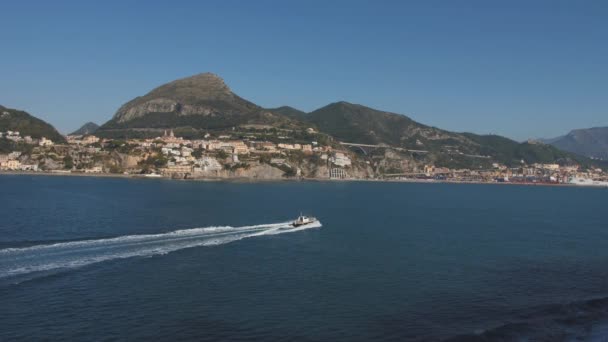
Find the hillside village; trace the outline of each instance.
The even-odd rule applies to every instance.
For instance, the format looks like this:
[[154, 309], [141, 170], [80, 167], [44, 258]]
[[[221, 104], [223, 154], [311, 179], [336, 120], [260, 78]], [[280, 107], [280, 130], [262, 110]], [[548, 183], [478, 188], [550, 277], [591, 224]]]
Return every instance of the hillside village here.
[[15, 149], [7, 153], [0, 154], [0, 171], [45, 172], [64, 174], [103, 174], [126, 175], [137, 177], [160, 177], [184, 179], [295, 179], [386, 180], [405, 180], [432, 181], [561, 184], [571, 183], [575, 178], [606, 182], [608, 175], [601, 169], [584, 169], [577, 165], [542, 164], [537, 163], [512, 167], [496, 163], [484, 169], [452, 169], [427, 163], [424, 156], [386, 146], [370, 152], [340, 144], [309, 128], [295, 140], [281, 133], [273, 135], [278, 141], [260, 140], [255, 133], [225, 133], [214, 135], [208, 133], [201, 139], [187, 139], [176, 136], [172, 130], [165, 130], [157, 138], [120, 140], [103, 138], [92, 135], [71, 135], [66, 137], [67, 143], [56, 143], [44, 137], [37, 139], [12, 131], [0, 132], [0, 139], [10, 143]]
[[[57, 144], [46, 138], [34, 139], [29, 136], [21, 136], [19, 132], [9, 131], [0, 133], [0, 138], [12, 142], [17, 149], [5, 154], [0, 154], [0, 169], [6, 171], [43, 171], [59, 173], [104, 173], [138, 175], [154, 177], [161, 176], [175, 178], [229, 178], [236, 177], [269, 179], [287, 177], [304, 177], [323, 178], [322, 173], [344, 179], [349, 177], [344, 168], [352, 167], [352, 161], [346, 151], [342, 152], [312, 140], [308, 144], [291, 142], [275, 143], [267, 141], [245, 140], [234, 139], [229, 135], [221, 135], [214, 137], [208, 134], [205, 139], [190, 140], [175, 136], [172, 130], [166, 130], [163, 135], [152, 139], [131, 139], [125, 140], [103, 139], [93, 135], [79, 136], [67, 136], [67, 144]], [[331, 169], [340, 167], [341, 171]], [[309, 131], [312, 137], [315, 131]]]
[[234, 93], [219, 76], [211, 73], [203, 73], [166, 83], [122, 105], [111, 119], [100, 126], [89, 122], [69, 136], [61, 135], [53, 126], [23, 111], [0, 106], [0, 172], [42, 172], [64, 174], [101, 174], [140, 177], [162, 177], [178, 179], [311, 179], [481, 182], [600, 185], [607, 181], [606, 163], [562, 150], [541, 142], [518, 142], [502, 136], [452, 132], [420, 123], [404, 115], [382, 111], [343, 101], [335, 102], [308, 113], [286, 106], [268, 109], [246, 100]]

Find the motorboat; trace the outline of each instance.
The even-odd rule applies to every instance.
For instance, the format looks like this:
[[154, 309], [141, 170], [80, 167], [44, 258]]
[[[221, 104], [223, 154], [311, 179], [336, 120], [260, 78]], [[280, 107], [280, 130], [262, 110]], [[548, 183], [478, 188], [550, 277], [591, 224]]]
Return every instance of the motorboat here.
[[318, 222], [316, 218], [311, 216], [307, 216], [300, 214], [297, 219], [293, 221], [291, 225], [294, 227], [298, 227], [314, 223], [314, 222]]

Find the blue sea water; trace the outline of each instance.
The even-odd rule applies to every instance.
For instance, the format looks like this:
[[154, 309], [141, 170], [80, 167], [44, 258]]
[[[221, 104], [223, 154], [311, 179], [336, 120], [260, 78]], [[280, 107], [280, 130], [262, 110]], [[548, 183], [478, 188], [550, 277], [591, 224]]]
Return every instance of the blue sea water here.
[[[608, 335], [608, 193], [605, 189], [562, 187], [351, 182], [211, 183], [182, 181], [0, 175], [0, 340], [134, 340], [269, 341], [604, 341]], [[283, 228], [301, 211], [319, 217], [321, 225], [295, 231]]]

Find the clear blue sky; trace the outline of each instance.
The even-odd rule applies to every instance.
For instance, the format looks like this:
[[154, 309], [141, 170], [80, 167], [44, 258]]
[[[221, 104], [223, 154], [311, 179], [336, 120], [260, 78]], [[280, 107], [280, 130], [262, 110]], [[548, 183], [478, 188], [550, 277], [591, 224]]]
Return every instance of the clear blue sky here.
[[62, 132], [73, 130], [86, 121], [106, 122], [124, 102], [168, 81], [206, 71], [218, 73], [238, 95], [266, 107], [289, 105], [308, 111], [342, 100], [407, 115], [420, 122], [451, 130], [501, 134], [516, 139], [556, 136], [575, 128], [608, 125], [608, 2], [603, 1], [183, 1], [29, 1], [0, 1], [0, 104], [25, 110], [52, 123]]

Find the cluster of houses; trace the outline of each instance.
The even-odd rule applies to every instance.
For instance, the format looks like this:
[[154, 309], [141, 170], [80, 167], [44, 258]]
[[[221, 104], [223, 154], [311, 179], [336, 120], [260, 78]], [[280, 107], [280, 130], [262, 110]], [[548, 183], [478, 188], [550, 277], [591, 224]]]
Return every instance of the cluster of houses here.
[[283, 151], [299, 150], [305, 153], [323, 152], [328, 150], [328, 147], [324, 147], [318, 146], [317, 142], [311, 142], [311, 144], [285, 143], [276, 144], [268, 141], [240, 140], [231, 140], [230, 135], [221, 135], [216, 139], [207, 139], [211, 137], [207, 134], [204, 140], [187, 140], [180, 137], [175, 137], [173, 131], [165, 132], [162, 137], [158, 137], [154, 139], [148, 139], [134, 142], [140, 144], [145, 144], [147, 147], [159, 141], [163, 143], [165, 148], [178, 148], [181, 146], [186, 146], [194, 148], [201, 148], [208, 151], [215, 151], [222, 150], [228, 153], [233, 154], [240, 155], [252, 153], [279, 153]]
[[[7, 154], [0, 154], [0, 170], [11, 171], [38, 171], [39, 167], [37, 163], [30, 163], [21, 161], [22, 152], [14, 151]], [[16, 143], [44, 147], [51, 146], [55, 143], [49, 139], [42, 137], [39, 139], [33, 138], [29, 135], [23, 136], [17, 131], [8, 130], [0, 133], [0, 139], [5, 139]]]
[[[288, 151], [301, 151], [305, 154], [319, 153], [327, 157], [327, 152], [331, 151], [331, 147], [319, 146], [315, 141], [309, 144], [287, 143], [276, 144], [268, 141], [242, 140], [233, 140], [227, 135], [220, 136], [216, 139], [210, 139], [209, 134], [203, 140], [187, 140], [180, 137], [175, 137], [174, 132], [165, 132], [163, 136], [153, 139], [134, 141], [134, 143], [144, 146], [162, 145], [161, 152], [168, 159], [167, 166], [160, 171], [164, 174], [219, 171], [223, 169], [222, 163], [240, 163], [239, 157], [246, 157], [251, 155], [276, 154], [283, 154]], [[337, 159], [341, 166], [351, 165], [350, 159], [343, 153], [336, 152]], [[292, 167], [282, 158], [274, 158], [270, 160], [271, 165]], [[210, 155], [193, 156], [195, 149], [214, 154]], [[227, 158], [220, 158], [217, 153], [222, 153]]]
[[32, 138], [31, 136], [24, 136], [22, 137], [19, 131], [14, 131], [8, 130], [4, 132], [0, 132], [0, 138], [4, 138], [11, 141], [18, 143], [23, 143], [31, 145], [46, 146], [51, 146], [55, 143], [49, 139], [42, 137], [39, 139]]
[[15, 171], [38, 171], [38, 164], [34, 164], [22, 163], [19, 159], [22, 153], [17, 151], [14, 151], [8, 154], [0, 154], [0, 170]]
[[[320, 158], [338, 168], [349, 167], [353, 163], [346, 152], [334, 151], [328, 146], [321, 146], [314, 141], [307, 144], [295, 143], [275, 143], [267, 141], [233, 139], [228, 135], [223, 135], [213, 138], [208, 134], [202, 139], [187, 139], [176, 137], [173, 131], [165, 131], [163, 135], [152, 139], [131, 139], [120, 142], [128, 148], [123, 151], [116, 145], [116, 141], [99, 138], [93, 135], [79, 136], [67, 136], [67, 145], [55, 144], [49, 139], [43, 138], [35, 141], [29, 137], [22, 138], [17, 131], [3, 132], [1, 137], [20, 143], [34, 143], [38, 146], [34, 150], [38, 160], [40, 155], [53, 155], [53, 160], [59, 160], [64, 163], [54, 167], [77, 172], [94, 173], [111, 172], [104, 160], [112, 159], [112, 154], [118, 151], [123, 154], [133, 155], [139, 160], [157, 154], [163, 157], [164, 165], [155, 167], [156, 171], [164, 175], [194, 173], [205, 173], [223, 170], [225, 165], [232, 165], [243, 162], [259, 161], [261, 155], [269, 155], [271, 159], [270, 165], [292, 167], [283, 157], [294, 151], [299, 151], [305, 155], [319, 154]], [[21, 161], [34, 159], [22, 156], [20, 152], [14, 152], [8, 155], [0, 155], [0, 170], [28, 170], [37, 171], [40, 166], [23, 163]], [[125, 171], [135, 173], [141, 170], [133, 168]], [[71, 164], [63, 162], [68, 157]], [[52, 171], [47, 164], [45, 170]]]
[[[226, 166], [263, 160], [271, 165], [296, 170], [300, 175], [300, 169], [295, 165], [291, 165], [287, 157], [295, 151], [304, 155], [317, 155], [320, 160], [327, 164], [329, 178], [343, 179], [349, 177], [349, 170], [354, 164], [348, 152], [333, 149], [329, 146], [322, 146], [313, 141], [309, 143], [278, 143], [248, 139], [243, 140], [233, 139], [228, 135], [223, 135], [213, 138], [208, 134], [203, 139], [191, 140], [175, 136], [173, 131], [165, 132], [162, 136], [152, 139], [132, 139], [121, 142], [127, 149], [122, 151], [113, 140], [102, 139], [93, 135], [67, 137], [68, 145], [56, 144], [47, 138], [33, 139], [28, 136], [22, 137], [18, 131], [0, 132], [0, 137], [15, 142], [34, 145], [33, 149], [36, 159], [16, 151], [6, 154], [0, 154], [0, 170], [23, 171], [31, 171], [60, 169], [91, 173], [113, 172], [104, 161], [112, 158], [113, 154], [129, 155], [140, 161], [154, 154], [162, 157], [162, 165], [155, 164], [154, 169], [147, 172], [158, 172], [165, 175], [199, 173], [206, 174], [222, 171]], [[495, 163], [489, 168], [476, 170], [462, 169], [456, 170], [427, 164], [424, 169], [407, 174], [395, 174], [399, 178], [411, 178], [459, 181], [542, 183], [571, 183], [573, 179], [607, 180], [608, 176], [600, 169], [582, 171], [578, 166], [561, 166], [557, 164], [544, 164], [522, 165], [514, 168]], [[60, 160], [52, 166], [39, 164], [34, 161], [47, 154], [52, 154], [54, 160]], [[141, 172], [141, 168], [134, 167], [123, 171], [129, 173]], [[65, 162], [66, 158], [70, 160], [70, 165]], [[262, 158], [265, 154], [270, 157]]]
[[[181, 173], [216, 171], [222, 170], [223, 168], [216, 158], [210, 156], [202, 155], [198, 157], [193, 156], [194, 149], [190, 143], [190, 146], [178, 144], [172, 142], [161, 147], [161, 152], [168, 159], [166, 167], [162, 168], [161, 172], [164, 174]], [[230, 147], [231, 153], [235, 151], [234, 147], [227, 145], [220, 147], [224, 152]], [[238, 161], [238, 154], [234, 153], [232, 157], [233, 159]], [[201, 146], [199, 143], [194, 146]]]
[[558, 164], [543, 164], [537, 163], [530, 165], [526, 165], [519, 167], [508, 167], [502, 164], [494, 163], [491, 168], [476, 170], [462, 169], [456, 170], [443, 167], [436, 167], [432, 165], [425, 165], [421, 178], [444, 180], [463, 181], [498, 182], [523, 183], [556, 184], [564, 184], [573, 183], [573, 179], [579, 179], [602, 180], [608, 179], [608, 175], [601, 169], [595, 169], [582, 171], [579, 165], [562, 166]]
[[97, 137], [93, 135], [79, 136], [81, 135], [68, 135], [66, 138], [68, 142], [68, 144], [81, 145], [87, 145], [94, 144], [100, 141], [100, 138]]

